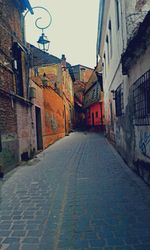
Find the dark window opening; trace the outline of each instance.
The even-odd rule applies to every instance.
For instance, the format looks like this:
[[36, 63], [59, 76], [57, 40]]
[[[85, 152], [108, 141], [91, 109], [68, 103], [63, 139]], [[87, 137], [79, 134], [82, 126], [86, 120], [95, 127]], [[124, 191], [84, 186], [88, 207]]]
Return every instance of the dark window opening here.
[[39, 76], [38, 67], [35, 67], [34, 70], [34, 74], [35, 78], [37, 76]]
[[110, 119], [112, 129], [114, 126], [113, 114], [113, 110], [112, 103], [110, 103]]
[[1, 132], [0, 134], [0, 153], [2, 150], [2, 143], [1, 136]]
[[48, 79], [45, 72], [44, 73], [41, 80], [42, 80], [42, 83], [43, 87], [47, 87], [48, 85]]
[[96, 118], [98, 118], [98, 112], [96, 112]]
[[95, 124], [94, 119], [94, 113], [92, 113], [92, 126], [96, 125]]
[[87, 109], [87, 118], [90, 118], [90, 111], [91, 110]]
[[116, 115], [117, 117], [122, 115], [123, 113], [123, 107], [124, 109], [123, 100], [123, 90], [122, 85], [121, 83], [117, 89], [116, 88], [115, 95], [115, 101], [116, 111]]
[[35, 111], [36, 123], [36, 136], [37, 146], [37, 150], [39, 150], [43, 149], [43, 143], [42, 128], [41, 113], [41, 109], [39, 107], [35, 107]]
[[23, 83], [22, 66], [22, 51], [18, 44], [18, 43], [15, 42], [13, 45], [13, 58], [14, 56], [13, 66], [15, 74], [16, 86], [16, 91], [17, 95], [24, 97], [22, 96], [24, 96], [23, 89]]
[[109, 27], [108, 25], [109, 30], [110, 44], [110, 55], [112, 58], [112, 29], [111, 20], [109, 20]]
[[109, 51], [109, 39], [107, 34], [106, 38], [107, 50], [107, 51], [108, 65], [109, 63], [110, 56]]
[[95, 99], [96, 91], [94, 88], [92, 94], [92, 99]]
[[55, 81], [54, 86], [54, 88], [57, 89], [57, 83]]
[[103, 65], [105, 72], [105, 77], [107, 72], [106, 63], [106, 57], [105, 52], [103, 58], [104, 56], [104, 65]]
[[117, 0], [115, 1], [116, 5], [116, 19], [117, 25], [117, 29], [119, 29], [120, 25], [119, 12], [119, 1]]
[[24, 161], [28, 161], [29, 160], [29, 156], [28, 152], [23, 152], [21, 155], [21, 160]]
[[133, 85], [133, 90], [134, 108], [134, 114], [136, 119], [150, 118], [150, 70], [149, 70], [138, 79]]

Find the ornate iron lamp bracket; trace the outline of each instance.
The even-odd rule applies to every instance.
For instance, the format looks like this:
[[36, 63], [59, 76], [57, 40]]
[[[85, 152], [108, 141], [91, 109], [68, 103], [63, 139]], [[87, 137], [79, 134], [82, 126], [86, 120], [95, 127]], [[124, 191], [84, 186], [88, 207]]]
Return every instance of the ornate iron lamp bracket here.
[[[44, 33], [44, 30], [48, 28], [51, 25], [52, 21], [52, 17], [50, 13], [46, 8], [40, 6], [36, 6], [31, 8], [33, 9], [31, 10], [39, 9], [43, 9], [47, 13], [49, 18], [48, 23], [45, 27], [45, 25], [43, 26], [39, 25], [41, 24], [39, 23], [42, 18], [43, 17], [38, 17], [35, 21], [35, 25], [38, 29], [42, 30], [42, 33], [37, 42], [39, 46], [39, 48], [43, 50], [44, 51], [48, 51], [50, 42], [47, 38]], [[27, 11], [24, 16], [24, 18], [25, 18], [29, 11]], [[31, 13], [34, 14], [34, 11]]]

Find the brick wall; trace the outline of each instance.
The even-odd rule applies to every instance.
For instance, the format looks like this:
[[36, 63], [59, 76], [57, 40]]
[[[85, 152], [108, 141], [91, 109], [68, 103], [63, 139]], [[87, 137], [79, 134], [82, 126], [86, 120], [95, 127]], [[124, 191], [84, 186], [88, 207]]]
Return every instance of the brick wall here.
[[16, 115], [14, 111], [15, 109], [15, 103], [12, 102], [11, 98], [4, 95], [3, 96], [1, 92], [0, 94], [0, 129], [2, 149], [0, 153], [0, 164], [2, 167], [2, 171], [6, 172], [6, 171], [10, 170], [11, 167], [13, 167], [17, 164], [18, 160], [18, 147], [17, 132], [16, 127], [17, 129], [16, 122]]
[[[15, 70], [13, 66], [13, 50], [12, 52], [14, 41], [24, 46], [22, 42], [22, 36], [21, 17], [22, 13], [21, 6], [21, 1], [4, 0], [6, 1], [0, 1], [0, 29], [1, 33], [0, 44], [0, 128], [1, 140], [2, 148], [0, 154], [0, 166], [1, 164], [4, 172], [9, 170], [17, 164], [20, 158], [20, 154], [24, 149], [24, 144], [28, 144], [29, 149], [30, 147], [30, 142], [29, 137], [31, 136], [30, 129], [28, 129], [28, 134], [26, 137], [26, 142], [22, 143], [24, 136], [25, 126], [28, 126], [28, 121], [27, 123], [22, 123], [24, 117], [23, 114], [29, 118], [30, 108], [26, 102], [19, 101], [19, 97], [16, 96], [16, 75]], [[22, 74], [22, 78], [18, 83], [18, 85], [22, 84], [23, 86], [24, 97], [27, 98], [27, 81], [26, 77], [27, 75], [26, 56], [20, 47], [21, 55]], [[29, 125], [31, 122], [30, 118]]]

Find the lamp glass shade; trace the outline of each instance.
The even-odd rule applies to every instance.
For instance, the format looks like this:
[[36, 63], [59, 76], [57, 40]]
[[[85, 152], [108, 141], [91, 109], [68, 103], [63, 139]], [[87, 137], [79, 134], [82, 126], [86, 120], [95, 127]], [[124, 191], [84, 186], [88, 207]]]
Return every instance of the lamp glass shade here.
[[42, 34], [39, 38], [37, 42], [40, 49], [44, 51], [48, 51], [49, 49], [50, 42], [47, 37], [47, 35], [46, 37], [44, 33], [42, 33]]

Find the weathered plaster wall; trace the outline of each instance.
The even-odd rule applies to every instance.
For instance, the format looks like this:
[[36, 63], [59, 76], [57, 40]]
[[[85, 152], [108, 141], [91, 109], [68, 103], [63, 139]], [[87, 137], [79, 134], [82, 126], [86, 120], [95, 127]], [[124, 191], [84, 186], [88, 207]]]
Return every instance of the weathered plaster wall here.
[[134, 170], [148, 183], [150, 183], [150, 167], [149, 169], [150, 163], [150, 125], [144, 125], [144, 123], [138, 126], [136, 122], [135, 123], [134, 112], [133, 87], [133, 84], [145, 73], [150, 69], [150, 65], [149, 61], [150, 55], [150, 48], [148, 45], [147, 49], [142, 52], [140, 56], [139, 53], [136, 59], [137, 60], [133, 60], [128, 73], [128, 77], [126, 77], [126, 80], [124, 100], [126, 104], [124, 110], [124, 115], [120, 117], [116, 120], [116, 145], [118, 150], [126, 161], [127, 161], [130, 167]]
[[[134, 137], [135, 145], [135, 149], [134, 147], [135, 154], [134, 161], [141, 161], [148, 162], [150, 165], [150, 125], [146, 125], [148, 126], [134, 126], [134, 133], [135, 139]], [[149, 60], [150, 56], [150, 47], [148, 47], [144, 53], [139, 57], [136, 64], [133, 64], [129, 72], [129, 76], [128, 80], [130, 88], [131, 89], [134, 82], [146, 72], [150, 69], [150, 64]]]
[[35, 98], [32, 98], [32, 102], [34, 105], [32, 107], [32, 122], [33, 120], [32, 125], [33, 145], [35, 145], [35, 151], [37, 151], [37, 147], [36, 130], [36, 120], [35, 107], [36, 107], [40, 108], [41, 112], [41, 117], [42, 131], [42, 135], [44, 134], [45, 128], [45, 123], [44, 106], [43, 92], [43, 88], [44, 87], [40, 86], [30, 79], [30, 86], [34, 88], [35, 90]]
[[[38, 76], [34, 77], [34, 68], [31, 72], [32, 79], [36, 84], [36, 97], [33, 104], [41, 108], [42, 121], [42, 125], [43, 143], [44, 148], [56, 141], [58, 139], [64, 136], [70, 132], [73, 126], [73, 114], [74, 98], [73, 85], [71, 77], [69, 73], [68, 69], [61, 68], [61, 64], [54, 64], [50, 65], [44, 65], [38, 66]], [[45, 73], [47, 80], [47, 86], [43, 88], [42, 79]], [[33, 82], [32, 85], [33, 87]]]
[[79, 80], [83, 82], [88, 82], [89, 79], [93, 71], [94, 70], [83, 65], [76, 65], [72, 67], [74, 74], [75, 80]]
[[68, 71], [64, 71], [63, 74], [63, 92], [65, 96], [72, 106], [74, 103], [74, 97], [73, 84], [70, 74], [69, 75]]
[[128, 14], [135, 13], [143, 11], [147, 11], [149, 9], [150, 5], [150, 0], [135, 0], [129, 1], [131, 0], [125, 0], [125, 3], [126, 11]]
[[22, 105], [22, 104], [18, 102], [16, 103], [17, 121], [17, 131], [19, 146], [19, 155], [20, 161], [22, 158], [22, 154], [27, 153], [29, 158], [32, 156], [32, 152], [35, 151], [35, 145], [33, 144], [33, 140], [34, 136], [32, 128], [32, 115], [31, 104], [30, 106], [26, 105]]
[[43, 89], [44, 106], [45, 126], [45, 130], [43, 136], [43, 140], [44, 148], [51, 144], [58, 139], [62, 138], [65, 134], [64, 112], [64, 103], [62, 97], [59, 96], [54, 90], [46, 88]]
[[[120, 26], [117, 30], [116, 20], [115, 1], [113, 0], [109, 2], [111, 7], [107, 9], [107, 14], [104, 18], [102, 33], [102, 39], [100, 55], [103, 59], [103, 71], [104, 93], [105, 93], [104, 100], [106, 124], [106, 130], [107, 134], [114, 142], [117, 149], [128, 164], [141, 175], [146, 181], [150, 183], [150, 170], [149, 172], [150, 160], [149, 156], [150, 148], [150, 126], [140, 125], [142, 126], [135, 125], [134, 114], [133, 85], [133, 83], [147, 71], [150, 69], [150, 65], [149, 61], [150, 55], [150, 47], [145, 52], [146, 46], [144, 46], [138, 50], [138, 55], [131, 59], [132, 61], [128, 75], [122, 75], [121, 57], [129, 42], [136, 33], [140, 23], [150, 9], [150, 0], [132, 0], [118, 1], [120, 9], [119, 15], [120, 19]], [[116, 110], [115, 103], [117, 103], [113, 94], [121, 83], [122, 85], [123, 94], [122, 97], [122, 114], [117, 116], [116, 115]], [[108, 61], [108, 48], [106, 40], [106, 36], [108, 35], [109, 45], [111, 44], [109, 39], [110, 35], [108, 25], [111, 19], [112, 31], [112, 56], [109, 48], [109, 55], [111, 55]]]
[[80, 72], [81, 76], [81, 81], [85, 82], [89, 82], [88, 81], [91, 76], [93, 72], [93, 69], [87, 68], [85, 66], [85, 70], [81, 70], [81, 74]]
[[[104, 124], [103, 121], [104, 110], [103, 103], [98, 102], [93, 104], [88, 108], [88, 111], [86, 113], [86, 125], [89, 126], [99, 126]], [[93, 125], [92, 115], [93, 113], [94, 119], [94, 123]], [[101, 113], [102, 111], [102, 115]], [[96, 114], [97, 112], [97, 116]]]
[[147, 12], [150, 8], [150, 0], [135, 0], [129, 1], [131, 0], [126, 0], [125, 3], [126, 14], [127, 28], [127, 37], [129, 41], [133, 36], [134, 36], [137, 31], [138, 28], [140, 24], [143, 20], [146, 15]]

